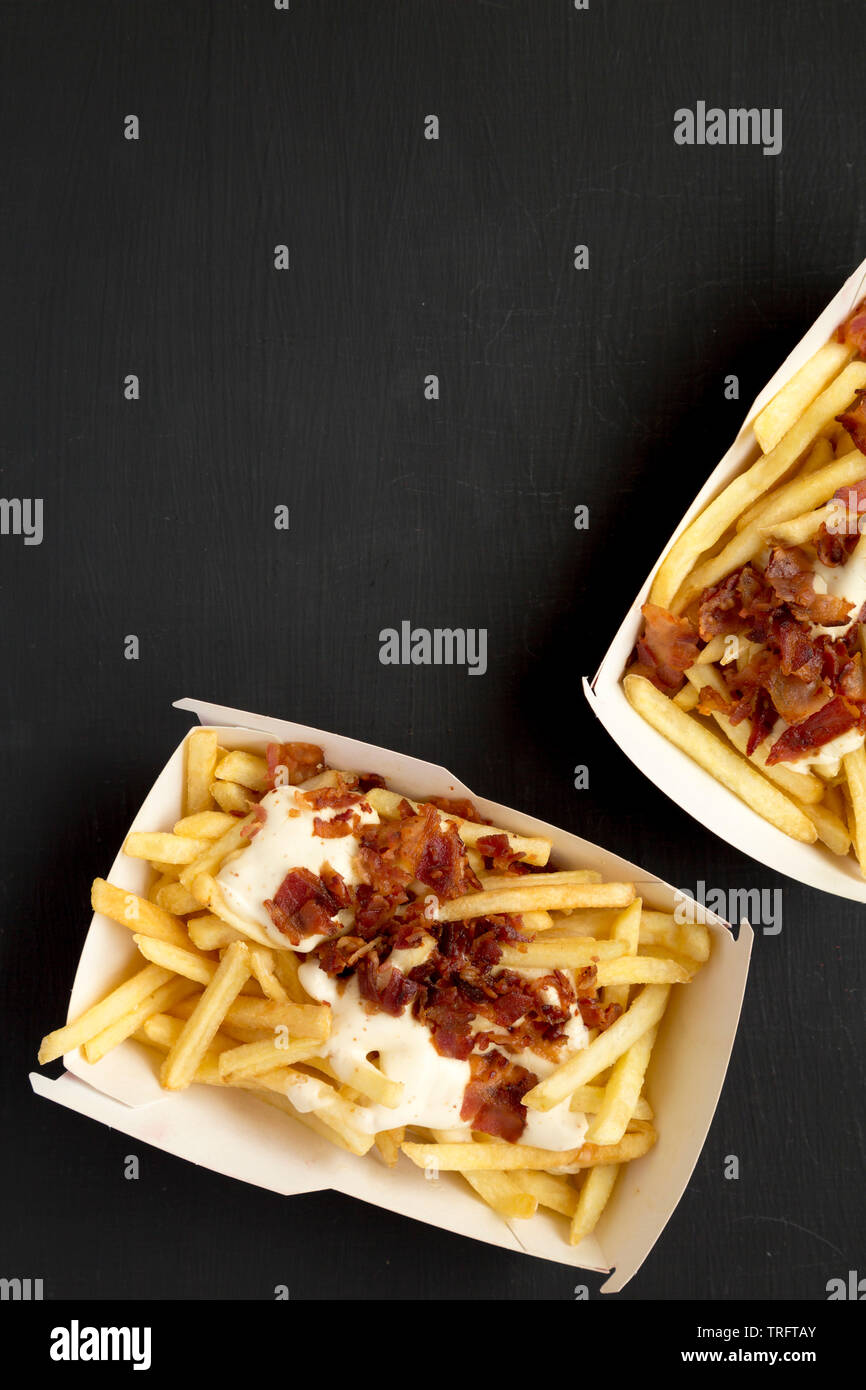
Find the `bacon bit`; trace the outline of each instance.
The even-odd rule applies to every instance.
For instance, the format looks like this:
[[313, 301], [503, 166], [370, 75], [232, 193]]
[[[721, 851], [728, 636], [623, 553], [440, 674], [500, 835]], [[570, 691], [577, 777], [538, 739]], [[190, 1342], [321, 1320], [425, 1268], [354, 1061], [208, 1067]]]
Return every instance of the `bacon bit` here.
[[371, 807], [362, 794], [355, 791], [341, 779], [337, 785], [296, 793], [297, 797], [310, 808], [316, 811], [331, 809], [336, 811], [353, 808], [359, 811], [369, 812]]
[[772, 746], [766, 760], [768, 766], [796, 759], [806, 752], [813, 752], [855, 727], [864, 728], [864, 708], [843, 696], [837, 696], [804, 721], [788, 728]]
[[267, 810], [258, 803], [250, 809], [254, 819], [240, 828], [240, 835], [242, 839], [252, 840], [262, 827], [267, 819]]
[[699, 654], [699, 635], [687, 618], [678, 618], [656, 605], [645, 603], [641, 610], [645, 620], [644, 631], [636, 646], [637, 663], [634, 669], [636, 673], [646, 676], [659, 689], [667, 693], [675, 693], [681, 687], [683, 679], [682, 673], [695, 662]]
[[826, 522], [819, 528], [815, 542], [818, 558], [821, 563], [829, 567], [836, 567], [844, 563], [855, 547], [860, 537], [860, 517], [866, 510], [866, 478], [855, 484], [838, 489], [831, 501], [844, 504], [844, 521], [841, 508], [836, 508], [830, 525]]
[[483, 857], [488, 870], [517, 875], [523, 875], [529, 872], [531, 867], [522, 860], [521, 851], [513, 849], [506, 833], [479, 837], [476, 846]]
[[845, 343], [861, 354], [866, 353], [866, 300], [859, 303], [845, 322], [837, 329], [836, 338], [841, 343]]
[[471, 1078], [465, 1089], [460, 1118], [470, 1124], [472, 1129], [515, 1143], [522, 1134], [526, 1124], [526, 1108], [522, 1103], [524, 1094], [536, 1084], [538, 1078], [533, 1072], [511, 1061], [499, 1050], [470, 1057]]
[[861, 654], [858, 652], [843, 668], [839, 676], [838, 685], [840, 692], [850, 700], [866, 702], [866, 672], [864, 668]]
[[267, 748], [268, 784], [271, 789], [278, 785], [276, 779], [277, 768], [286, 768], [287, 779], [282, 777], [282, 782], [288, 781], [289, 785], [297, 785], [325, 770], [326, 765], [323, 750], [315, 745], [299, 742], [290, 742], [285, 744], [275, 743], [269, 744]]
[[480, 824], [489, 824], [490, 822], [484, 819], [477, 810], [471, 800], [464, 798], [430, 797], [428, 802], [443, 811], [467, 821]]
[[845, 412], [835, 418], [849, 434], [856, 448], [862, 453], [866, 453], [866, 388], [857, 391], [853, 405]]
[[799, 675], [787, 675], [780, 668], [772, 673], [767, 682], [767, 690], [774, 707], [780, 717], [790, 724], [798, 723], [816, 713], [826, 702], [827, 690], [822, 680], [802, 680]]
[[339, 930], [339, 924], [332, 920], [341, 905], [321, 879], [305, 868], [296, 868], [288, 872], [272, 900], [265, 900], [264, 906], [277, 929], [288, 936], [293, 945], [297, 945], [303, 937], [313, 934], [327, 934]]
[[418, 880], [433, 889], [441, 901], [480, 889], [480, 884], [467, 859], [465, 847], [453, 822], [444, 822], [436, 808], [428, 802], [416, 812], [412, 810], [398, 822], [387, 822], [361, 827], [359, 861], [368, 884], [378, 893], [389, 899], [407, 896], [405, 890], [413, 880]]
[[616, 1003], [606, 1005], [597, 999], [579, 999], [578, 1006], [582, 1020], [587, 1028], [598, 1028], [603, 1031], [610, 1027], [622, 1013], [622, 1007]]
[[731, 708], [731, 702], [727, 700], [716, 690], [710, 686], [703, 686], [699, 692], [698, 712], [705, 716], [715, 712], [729, 713]]
[[418, 985], [406, 976], [396, 966], [380, 965], [377, 951], [373, 949], [360, 959], [356, 969], [359, 991], [362, 998], [377, 1009], [393, 1016], [398, 1016], [406, 1005], [414, 999], [418, 992]]
[[375, 789], [382, 789], [386, 788], [386, 783], [385, 778], [375, 773], [362, 773], [358, 775], [358, 784], [361, 791], [366, 792]]
[[789, 604], [795, 616], [809, 619], [821, 625], [830, 626], [847, 623], [852, 605], [847, 600], [828, 594], [817, 594], [814, 589], [814, 574], [810, 558], [801, 547], [777, 547], [772, 552], [765, 574], [779, 599]]
[[337, 815], [326, 821], [319, 817], [314, 817], [313, 824], [313, 832], [315, 836], [325, 839], [334, 838], [342, 838], [352, 833], [353, 829], [357, 827], [358, 819], [355, 815], [351, 817], [353, 824], [350, 824], [348, 818], [352, 813], [347, 811]]

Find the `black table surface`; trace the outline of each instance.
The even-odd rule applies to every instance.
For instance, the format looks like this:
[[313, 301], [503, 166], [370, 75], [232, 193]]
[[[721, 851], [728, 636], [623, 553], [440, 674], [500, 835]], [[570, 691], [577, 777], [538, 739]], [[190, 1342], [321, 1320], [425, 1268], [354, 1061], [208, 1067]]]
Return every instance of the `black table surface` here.
[[[584, 1280], [595, 1298], [602, 1279], [435, 1230], [328, 1192], [283, 1200], [140, 1145], [141, 1178], [124, 1180], [129, 1139], [33, 1096], [28, 1081], [40, 1035], [61, 1021], [87, 921], [89, 880], [106, 870], [154, 774], [191, 721], [170, 703], [187, 694], [318, 725], [445, 763], [476, 790], [600, 842], [677, 884], [782, 890], [783, 930], [757, 938], [744, 1013], [721, 1103], [686, 1195], [624, 1299], [825, 1299], [827, 1282], [856, 1268], [864, 1250], [864, 908], [786, 880], [716, 839], [639, 774], [596, 722], [581, 691], [670, 530], [736, 432], [750, 401], [866, 251], [863, 122], [850, 72], [863, 10], [855, 1], [654, 0], [393, 2], [73, 3], [0, 4], [2, 494], [45, 500], [42, 545], [2, 535], [2, 727], [3, 1275], [42, 1277], [47, 1298], [270, 1298], [279, 1283], [298, 1298], [569, 1299]], [[675, 144], [674, 111], [698, 103], [783, 109], [783, 152]], [[407, 620], [420, 627], [486, 627], [488, 671], [381, 664], [379, 631]], [[589, 788], [574, 790], [576, 765], [589, 766]], [[574, 529], [575, 506], [589, 507], [589, 529]], [[290, 507], [289, 530], [273, 527], [278, 505]], [[289, 269], [274, 268], [275, 246], [288, 247]], [[139, 140], [124, 138], [127, 116], [139, 117]], [[140, 399], [124, 398], [128, 375], [139, 377]], [[740, 1178], [725, 1178], [726, 1156], [739, 1157]], [[438, 116], [439, 140], [424, 138], [427, 116]], [[575, 246], [588, 247], [589, 268], [575, 269]], [[439, 377], [439, 399], [425, 399], [427, 376]], [[124, 657], [128, 636], [139, 637], [139, 660]]]

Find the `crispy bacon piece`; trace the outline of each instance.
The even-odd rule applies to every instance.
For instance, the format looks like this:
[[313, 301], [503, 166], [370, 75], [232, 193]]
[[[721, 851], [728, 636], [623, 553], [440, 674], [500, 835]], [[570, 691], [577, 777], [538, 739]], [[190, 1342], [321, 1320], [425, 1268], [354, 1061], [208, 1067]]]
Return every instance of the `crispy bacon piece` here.
[[860, 354], [866, 354], [866, 299], [857, 305], [848, 318], [837, 330], [836, 336], [838, 341], [847, 344]]
[[316, 811], [325, 809], [342, 810], [350, 808], [367, 811], [371, 809], [363, 795], [355, 791], [340, 779], [337, 785], [330, 787], [323, 787], [309, 791], [296, 793], [303, 803]]
[[512, 1062], [500, 1051], [492, 1050], [482, 1054], [474, 1054], [470, 1059], [471, 1078], [465, 1089], [460, 1118], [469, 1123], [473, 1129], [515, 1143], [520, 1137], [526, 1125], [526, 1108], [522, 1103], [523, 1097], [537, 1082], [537, 1076], [526, 1068]]
[[646, 676], [659, 689], [667, 693], [675, 693], [682, 684], [684, 671], [695, 662], [699, 653], [699, 635], [687, 618], [675, 616], [656, 605], [645, 603], [641, 610], [645, 621], [644, 630], [635, 650], [637, 661], [633, 672]]
[[315, 836], [325, 839], [332, 838], [341, 838], [351, 834], [356, 827], [359, 819], [348, 810], [337, 814], [329, 820], [325, 820], [317, 816], [313, 818], [313, 832]]
[[848, 621], [851, 605], [847, 600], [828, 594], [817, 594], [814, 589], [814, 573], [809, 556], [799, 547], [776, 547], [772, 552], [764, 574], [780, 600], [787, 603], [797, 617], [807, 617], [816, 623], [825, 626], [842, 625]]
[[866, 702], [866, 675], [861, 654], [858, 652], [843, 668], [838, 679], [838, 687], [841, 693], [851, 700], [862, 702]]
[[454, 823], [443, 819], [434, 805], [427, 803], [416, 812], [412, 811], [397, 822], [390, 821], [361, 827], [359, 860], [368, 884], [377, 892], [388, 898], [403, 894], [405, 900], [405, 890], [414, 878], [430, 887], [441, 901], [481, 888], [469, 864], [464, 846]]
[[378, 952], [374, 949], [357, 961], [356, 972], [360, 996], [375, 1008], [393, 1016], [398, 1016], [417, 994], [419, 986], [394, 965], [380, 964]]
[[813, 752], [855, 727], [864, 728], [864, 714], [863, 707], [843, 696], [837, 696], [804, 721], [788, 728], [772, 746], [766, 760], [768, 766], [783, 762], [796, 760], [805, 753]]
[[855, 446], [861, 453], [866, 453], [866, 387], [856, 393], [854, 402], [848, 410], [835, 418], [850, 435]]
[[441, 810], [467, 821], [480, 824], [489, 824], [482, 816], [469, 798], [430, 797], [428, 802]]
[[267, 746], [268, 784], [272, 790], [277, 784], [277, 769], [282, 767], [286, 769], [286, 775], [281, 778], [282, 783], [297, 785], [325, 770], [326, 765], [323, 750], [315, 745], [299, 742], [289, 742], [284, 744], [272, 743]]
[[838, 489], [831, 501], [838, 504], [829, 522], [822, 523], [815, 540], [818, 558], [821, 563], [829, 567], [836, 567], [845, 563], [860, 537], [860, 520], [866, 509], [866, 478], [855, 484]]
[[767, 690], [776, 712], [788, 723], [793, 724], [808, 718], [825, 704], [827, 693], [825, 685], [820, 679], [804, 680], [797, 675], [788, 675], [782, 672], [781, 667], [770, 675], [767, 684]]
[[358, 784], [361, 791], [365, 792], [374, 789], [383, 789], [387, 786], [384, 777], [374, 773], [362, 773], [358, 775]]
[[305, 868], [297, 868], [289, 871], [272, 899], [265, 900], [264, 906], [277, 929], [287, 936], [293, 945], [298, 945], [305, 936], [316, 934], [329, 934], [339, 929], [339, 924], [332, 919], [341, 906], [338, 900], [328, 889], [322, 879]]
[[250, 808], [254, 819], [240, 829], [240, 837], [247, 840], [252, 840], [263, 826], [267, 817], [267, 812], [259, 803]]

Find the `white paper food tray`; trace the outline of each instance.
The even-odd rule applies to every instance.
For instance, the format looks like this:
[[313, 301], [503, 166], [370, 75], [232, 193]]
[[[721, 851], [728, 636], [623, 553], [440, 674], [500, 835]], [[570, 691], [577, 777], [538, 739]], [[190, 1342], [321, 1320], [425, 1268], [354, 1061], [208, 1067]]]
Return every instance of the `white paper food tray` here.
[[[198, 1086], [170, 1095], [159, 1087], [153, 1055], [137, 1043], [127, 1041], [92, 1067], [77, 1050], [63, 1058], [68, 1071], [57, 1081], [31, 1073], [35, 1092], [158, 1148], [221, 1173], [285, 1195], [331, 1188], [384, 1208], [510, 1250], [600, 1272], [615, 1271], [603, 1291], [618, 1292], [644, 1262], [681, 1197], [706, 1137], [725, 1075], [739, 1019], [752, 942], [751, 928], [743, 922], [736, 940], [726, 923], [706, 912], [714, 943], [711, 958], [689, 985], [674, 991], [649, 1072], [648, 1090], [657, 1118], [659, 1141], [645, 1157], [623, 1167], [609, 1207], [593, 1236], [571, 1249], [564, 1220], [541, 1212], [529, 1221], [507, 1223], [481, 1203], [457, 1174], [443, 1174], [433, 1182], [404, 1157], [390, 1170], [373, 1153], [362, 1159], [341, 1151], [290, 1118], [267, 1107], [246, 1092]], [[676, 891], [638, 867], [578, 837], [478, 797], [445, 769], [393, 751], [293, 723], [193, 700], [181, 700], [177, 707], [194, 712], [205, 726], [218, 728], [228, 744], [261, 752], [268, 741], [307, 741], [322, 746], [329, 764], [382, 774], [390, 785], [413, 796], [470, 796], [485, 817], [507, 829], [550, 837], [558, 865], [596, 868], [607, 878], [635, 881], [647, 905], [672, 911]], [[137, 956], [128, 930], [96, 913], [86, 937], [70, 999], [68, 1017], [79, 1015], [127, 974]], [[131, 826], [132, 830], [169, 828], [181, 811], [184, 752], [182, 742], [164, 767]], [[106, 877], [136, 893], [147, 890], [149, 867], [120, 853]], [[723, 1231], [701, 1231], [695, 1239], [723, 1241]]]
[[740, 850], [769, 867], [816, 888], [858, 901], [866, 901], [866, 884], [854, 855], [836, 856], [819, 842], [809, 845], [798, 843], [770, 824], [650, 726], [629, 704], [620, 682], [641, 629], [641, 606], [646, 602], [655, 573], [677, 537], [726, 485], [755, 461], [760, 452], [751, 427], [756, 416], [796, 371], [834, 334], [866, 292], [866, 260], [852, 274], [754, 401], [732, 446], [709, 477], [665, 547], [637, 595], [592, 681], [583, 679], [584, 690], [594, 712], [623, 751], [651, 781], [704, 826]]

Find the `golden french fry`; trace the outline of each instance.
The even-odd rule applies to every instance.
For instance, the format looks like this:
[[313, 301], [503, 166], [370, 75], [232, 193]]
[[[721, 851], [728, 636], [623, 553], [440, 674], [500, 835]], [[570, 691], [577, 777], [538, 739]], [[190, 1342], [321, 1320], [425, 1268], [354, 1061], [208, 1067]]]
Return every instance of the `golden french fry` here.
[[843, 819], [826, 805], [802, 803], [802, 809], [815, 826], [820, 840], [836, 855], [847, 856], [852, 844], [851, 836]]
[[531, 1195], [539, 1205], [571, 1218], [576, 1208], [578, 1197], [577, 1190], [566, 1177], [537, 1170], [519, 1170], [510, 1175], [519, 1188]]
[[154, 965], [148, 965], [74, 1020], [43, 1038], [38, 1057], [40, 1065], [44, 1065], [90, 1040], [135, 1009], [138, 1005], [171, 979], [170, 972]]
[[[659, 946], [702, 963], [708, 959], [710, 954], [710, 932], [706, 924], [698, 920], [688, 920], [678, 921], [674, 915], [644, 908], [641, 913], [640, 932], [640, 947]], [[684, 900], [681, 905], [683, 914], [687, 911], [696, 916], [701, 910], [697, 904], [693, 906], [690, 900]]]
[[616, 1062], [605, 1088], [604, 1100], [600, 1109], [589, 1124], [586, 1135], [588, 1141], [604, 1145], [618, 1143], [624, 1136], [630, 1123], [636, 1116], [637, 1107], [658, 1029], [657, 1023], [640, 1037]]
[[631, 674], [624, 678], [626, 697], [639, 714], [669, 741], [686, 753], [706, 771], [764, 818], [788, 835], [804, 843], [814, 843], [817, 833], [813, 824], [799, 807], [759, 773], [753, 766], [691, 717], [680, 710], [645, 678]]
[[773, 449], [730, 483], [686, 528], [673, 544], [658, 570], [651, 589], [650, 602], [660, 607], [670, 609], [674, 597], [700, 554], [708, 550], [747, 507], [787, 473], [827, 425], [852, 402], [857, 391], [866, 386], [866, 363], [854, 362], [849, 364], [807, 408]]
[[284, 1003], [289, 1001], [289, 997], [286, 991], [275, 972], [275, 954], [268, 948], [260, 946], [251, 946], [250, 954], [252, 973], [266, 997]]
[[597, 1165], [588, 1171], [579, 1194], [570, 1229], [570, 1244], [576, 1246], [594, 1230], [611, 1194], [619, 1172], [619, 1163]]
[[190, 864], [201, 854], [208, 844], [206, 840], [174, 835], [166, 832], [133, 832], [128, 835], [123, 847], [123, 852], [131, 857], [160, 862], [162, 864]]
[[135, 932], [153, 937], [183, 947], [188, 941], [183, 922], [161, 907], [127, 890], [97, 878], [92, 884], [91, 899], [93, 910], [103, 915]]
[[324, 1081], [288, 1066], [272, 1072], [258, 1075], [247, 1083], [283, 1094], [299, 1110], [306, 1114], [313, 1110], [319, 1120], [337, 1132], [353, 1152], [360, 1155], [366, 1154], [374, 1144], [374, 1134], [363, 1129], [364, 1113], [360, 1107], [348, 1101]]
[[[295, 1038], [314, 1038], [322, 1041], [329, 1036], [331, 1024], [331, 1012], [328, 1005], [284, 1003], [240, 995], [229, 1006], [226, 1016], [226, 1025], [252, 1029], [274, 1036], [275, 1030], [284, 1029], [288, 1036]], [[187, 1007], [188, 1001], [182, 1001], [173, 1011], [183, 1017]]]
[[853, 355], [853, 349], [845, 343], [839, 343], [835, 339], [826, 343], [795, 372], [754, 420], [753, 427], [756, 438], [763, 453], [768, 454], [792, 427], [803, 412], [840, 372]]
[[235, 782], [214, 780], [210, 785], [210, 794], [223, 812], [246, 815], [252, 803], [251, 795], [248, 789]]
[[489, 1206], [506, 1220], [528, 1219], [536, 1214], [538, 1203], [536, 1197], [527, 1189], [523, 1189], [511, 1173], [499, 1171], [467, 1171], [462, 1174], [464, 1179], [482, 1199]]
[[176, 916], [183, 916], [190, 913], [199, 911], [199, 904], [192, 894], [179, 883], [175, 881], [161, 884], [153, 896], [153, 901], [168, 912]]
[[[192, 889], [200, 904], [245, 937], [267, 948], [273, 947], [274, 943], [261, 925], [253, 920], [241, 916], [229, 907], [221, 885], [209, 873], [201, 873], [196, 876], [192, 884]], [[286, 948], [291, 944], [287, 940]]]
[[295, 952], [289, 949], [275, 952], [274, 959], [274, 970], [284, 989], [289, 999], [296, 1004], [305, 1004], [311, 1001], [300, 980], [298, 972], [300, 962]]
[[570, 1058], [523, 1096], [523, 1103], [532, 1109], [547, 1111], [570, 1095], [577, 1087], [592, 1081], [606, 1068], [613, 1065], [623, 1053], [649, 1029], [659, 1022], [667, 1003], [670, 986], [662, 984], [647, 984], [641, 991], [626, 1011], [606, 1030], [598, 1035], [587, 1047]]
[[234, 825], [229, 829], [216, 841], [206, 843], [202, 853], [184, 868], [180, 875], [180, 882], [192, 892], [195, 879], [202, 874], [213, 875], [228, 855], [244, 849], [249, 845], [248, 828], [254, 818], [253, 812], [240, 819], [236, 819]]
[[222, 811], [207, 810], [187, 815], [175, 823], [173, 830], [174, 835], [209, 841], [218, 839], [235, 825], [235, 817]]
[[800, 474], [768, 497], [761, 499], [761, 505], [750, 524], [746, 526], [719, 552], [686, 573], [669, 606], [672, 611], [678, 613], [695, 597], [758, 554], [766, 545], [764, 530], [779, 523], [784, 522], [827, 502], [839, 488], [859, 481], [863, 474], [863, 455], [855, 450], [840, 459], [806, 476]]
[[229, 1006], [235, 999], [250, 973], [249, 950], [243, 942], [233, 942], [228, 946], [215, 974], [206, 987], [194, 1011], [185, 1024], [178, 1039], [167, 1055], [161, 1071], [161, 1084], [168, 1090], [182, 1089], [190, 1084], [201, 1059], [219, 1028]]
[[321, 1041], [314, 1039], [287, 1039], [276, 1038], [240, 1045], [222, 1053], [220, 1060], [220, 1072], [225, 1080], [238, 1076], [249, 1077], [271, 1072], [295, 1062], [303, 1062], [315, 1057], [317, 1049], [321, 1048]]
[[479, 876], [484, 890], [509, 889], [526, 887], [535, 889], [556, 886], [602, 882], [602, 875], [597, 871], [586, 869], [536, 873], [521, 875], [492, 873], [482, 872]]
[[405, 1127], [394, 1128], [396, 1129], [379, 1131], [375, 1136], [375, 1145], [385, 1163], [389, 1167], [395, 1167], [399, 1159], [400, 1147], [405, 1138]]
[[[641, 898], [636, 898], [633, 903], [617, 915], [610, 929], [610, 940], [622, 944], [627, 957], [635, 956], [639, 945], [642, 902]], [[626, 982], [616, 983], [610, 982], [603, 988], [603, 1002], [607, 1005], [618, 1005], [623, 1012], [627, 1008], [630, 984]]]
[[595, 938], [565, 937], [557, 936], [552, 939], [545, 935], [542, 939], [531, 942], [524, 946], [510, 945], [502, 947], [501, 963], [503, 967], [518, 968], [547, 967], [551, 969], [581, 967], [603, 960], [612, 960], [625, 954], [627, 948], [623, 942], [599, 940]]
[[[576, 1088], [571, 1097], [569, 1104], [570, 1110], [582, 1113], [588, 1116], [597, 1114], [601, 1108], [605, 1097], [605, 1087], [601, 1085], [586, 1085]], [[637, 1100], [633, 1118], [642, 1121], [652, 1121], [654, 1117], [652, 1108], [643, 1096]]]
[[591, 1167], [598, 1163], [631, 1161], [647, 1152], [655, 1141], [655, 1131], [650, 1127], [625, 1135], [618, 1144], [607, 1147], [585, 1142], [581, 1147], [560, 1152], [524, 1145], [501, 1143], [479, 1144], [407, 1142], [402, 1145], [402, 1151], [418, 1166], [429, 1170], [466, 1172], [489, 1171], [541, 1170], [554, 1173], [558, 1170]]
[[696, 708], [699, 702], [698, 692], [690, 684], [685, 684], [681, 688], [672, 698], [674, 703], [681, 709], [685, 711], [690, 711]]
[[269, 782], [267, 762], [265, 758], [238, 750], [234, 750], [226, 754], [217, 765], [214, 776], [216, 781], [224, 781], [237, 783], [255, 792], [265, 792], [268, 788]]
[[866, 878], [866, 750], [861, 747], [845, 755], [843, 761], [853, 818], [851, 829], [854, 849], [862, 875]]
[[180, 948], [168, 943], [135, 934], [134, 939], [142, 955], [148, 960], [188, 980], [207, 986], [215, 975], [218, 968], [217, 963], [193, 950], [188, 941], [185, 948]]
[[583, 883], [535, 889], [528, 887], [513, 888], [471, 893], [439, 904], [436, 914], [437, 921], [450, 922], [503, 913], [518, 913], [535, 910], [566, 910], [582, 907], [614, 907], [625, 906], [634, 899], [634, 885], [630, 883]]
[[139, 1003], [134, 1009], [111, 1024], [84, 1044], [82, 1049], [87, 1063], [94, 1064], [120, 1043], [133, 1035], [146, 1020], [154, 1014], [161, 1014], [188, 995], [194, 987], [187, 979], [174, 978], [169, 980]]
[[689, 983], [693, 973], [674, 960], [644, 956], [635, 956], [614, 960], [602, 961], [597, 968], [597, 984], [601, 986], [628, 985], [654, 983]]
[[201, 951], [205, 952], [222, 949], [232, 941], [246, 939], [244, 935], [211, 912], [189, 917], [187, 925], [189, 939]]
[[190, 734], [186, 744], [186, 772], [184, 802], [184, 815], [190, 815], [209, 810], [211, 806], [210, 786], [216, 765], [218, 752], [217, 734], [212, 731], [198, 728]]

